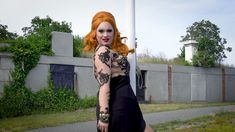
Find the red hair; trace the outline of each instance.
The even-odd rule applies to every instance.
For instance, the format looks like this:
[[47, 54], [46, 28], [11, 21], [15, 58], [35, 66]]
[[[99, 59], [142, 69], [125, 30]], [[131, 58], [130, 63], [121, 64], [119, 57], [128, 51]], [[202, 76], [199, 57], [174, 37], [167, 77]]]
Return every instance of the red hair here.
[[114, 35], [113, 40], [111, 45], [112, 49], [113, 50], [124, 56], [127, 56], [129, 52], [134, 52], [134, 49], [129, 50], [129, 49], [126, 44], [122, 43], [121, 40], [120, 33], [117, 28], [114, 16], [110, 13], [108, 12], [103, 11], [96, 13], [92, 20], [91, 31], [85, 36], [84, 43], [85, 45], [83, 50], [87, 52], [94, 50], [97, 46], [98, 45], [96, 39], [96, 29], [98, 28], [99, 24], [103, 22], [107, 22], [111, 24], [114, 30]]

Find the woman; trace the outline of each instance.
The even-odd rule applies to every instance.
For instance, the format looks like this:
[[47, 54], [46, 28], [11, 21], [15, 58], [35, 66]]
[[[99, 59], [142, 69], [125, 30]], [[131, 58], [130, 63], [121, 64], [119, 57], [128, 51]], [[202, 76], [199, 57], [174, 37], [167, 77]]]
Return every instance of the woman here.
[[84, 51], [95, 51], [93, 58], [94, 66], [94, 74], [99, 84], [98, 100], [97, 105], [97, 131], [106, 132], [138, 132], [151, 131], [151, 128], [146, 124], [144, 120], [136, 98], [133, 92], [130, 84], [129, 75], [129, 64], [127, 60], [127, 56], [129, 52], [133, 52], [134, 50], [129, 50], [127, 46], [121, 42], [120, 34], [116, 26], [115, 19], [112, 14], [108, 12], [103, 11], [96, 13], [92, 20], [91, 30], [85, 37], [85, 44]]

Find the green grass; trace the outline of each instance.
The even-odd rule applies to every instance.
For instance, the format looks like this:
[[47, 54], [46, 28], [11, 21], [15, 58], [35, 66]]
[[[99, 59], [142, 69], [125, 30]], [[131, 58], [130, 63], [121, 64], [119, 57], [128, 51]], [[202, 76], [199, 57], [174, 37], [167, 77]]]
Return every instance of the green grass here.
[[[36, 114], [28, 116], [17, 117], [13, 118], [0, 119], [0, 132], [3, 131], [24, 131], [29, 129], [46, 127], [51, 126], [55, 126], [63, 124], [67, 124], [71, 123], [88, 121], [95, 120], [95, 108], [91, 108], [87, 109], [79, 110], [71, 112], [56, 113]], [[191, 108], [205, 107], [212, 106], [234, 105], [235, 105], [235, 101], [234, 103], [184, 103], [180, 103], [160, 104], [140, 104], [141, 110], [145, 113], [156, 112], [173, 110]]]
[[58, 125], [72, 123], [77, 122], [81, 122], [91, 120], [95, 120], [95, 115], [94, 117], [95, 109], [96, 108], [91, 108], [87, 109], [79, 110], [72, 112], [55, 113], [47, 114], [41, 114], [26, 116], [19, 117], [13, 118], [8, 118], [0, 120], [0, 132], [11, 131], [24, 131], [29, 129], [45, 127], [50, 126], [56, 126]]
[[163, 56], [159, 55], [161, 56], [154, 56], [150, 54], [141, 54], [143, 55], [139, 55], [137, 59], [137, 62], [140, 63], [147, 63], [158, 64], [162, 64], [177, 65], [189, 65], [189, 63], [188, 63], [183, 59], [178, 58], [168, 59]]
[[208, 102], [210, 103], [204, 102], [199, 102], [195, 103], [167, 103], [151, 104], [140, 104], [140, 107], [143, 113], [159, 112], [164, 111], [176, 110], [180, 109], [195, 108], [205, 107], [214, 106], [218, 106], [231, 105], [235, 105], [235, 102]]
[[152, 125], [153, 129], [158, 131], [159, 132], [235, 132], [235, 112], [222, 112], [212, 115], [205, 116], [194, 118], [189, 120], [183, 121], [177, 120], [179, 121], [173, 121], [162, 123], [156, 125]]

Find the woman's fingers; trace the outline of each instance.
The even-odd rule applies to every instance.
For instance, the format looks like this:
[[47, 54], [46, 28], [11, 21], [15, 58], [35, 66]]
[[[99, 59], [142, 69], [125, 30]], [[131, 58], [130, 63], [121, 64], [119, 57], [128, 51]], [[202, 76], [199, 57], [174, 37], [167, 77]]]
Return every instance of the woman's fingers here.
[[108, 127], [105, 127], [105, 131], [103, 132], [108, 132]]
[[101, 132], [108, 132], [108, 124], [107, 123], [103, 123], [99, 121], [97, 125], [97, 127], [100, 131], [101, 129]]

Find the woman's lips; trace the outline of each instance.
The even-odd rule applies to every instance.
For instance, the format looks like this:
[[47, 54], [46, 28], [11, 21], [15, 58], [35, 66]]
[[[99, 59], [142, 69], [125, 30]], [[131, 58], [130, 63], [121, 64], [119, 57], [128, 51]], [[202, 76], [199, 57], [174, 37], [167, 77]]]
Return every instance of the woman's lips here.
[[103, 42], [108, 42], [109, 40], [110, 39], [106, 38], [101, 40], [105, 41]]

